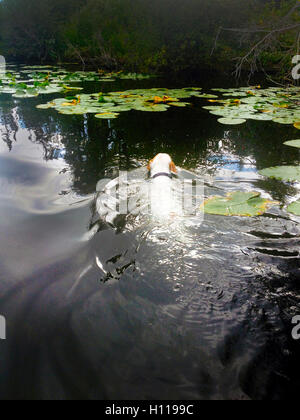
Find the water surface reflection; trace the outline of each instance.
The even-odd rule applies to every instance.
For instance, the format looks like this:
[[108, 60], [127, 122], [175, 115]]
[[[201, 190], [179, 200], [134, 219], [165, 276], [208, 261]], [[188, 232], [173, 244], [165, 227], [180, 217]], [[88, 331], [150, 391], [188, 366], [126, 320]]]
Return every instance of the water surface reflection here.
[[0, 343], [0, 386], [2, 398], [173, 399], [270, 399], [295, 397], [297, 344], [290, 337], [292, 317], [299, 312], [299, 219], [291, 217], [280, 208], [273, 209], [263, 217], [251, 219], [206, 216], [202, 225], [186, 218], [164, 224], [134, 218], [118, 226], [103, 223], [95, 210], [96, 186], [99, 179], [117, 177], [119, 170], [139, 171], [157, 153], [163, 151], [170, 154], [179, 166], [205, 178], [205, 195], [223, 193], [238, 189], [257, 190], [283, 203], [300, 193], [297, 187], [262, 179], [256, 171], [263, 167], [299, 161], [299, 152], [282, 145], [283, 141], [295, 137], [295, 130], [269, 123], [250, 121], [244, 126], [227, 131], [195, 103], [192, 109], [176, 109], [160, 114], [129, 113], [112, 122], [99, 121], [92, 117], [72, 117], [35, 109], [38, 99], [15, 100], [0, 96], [0, 198], [0, 253], [1, 276], [0, 295], [0, 312], [7, 317], [8, 341]]

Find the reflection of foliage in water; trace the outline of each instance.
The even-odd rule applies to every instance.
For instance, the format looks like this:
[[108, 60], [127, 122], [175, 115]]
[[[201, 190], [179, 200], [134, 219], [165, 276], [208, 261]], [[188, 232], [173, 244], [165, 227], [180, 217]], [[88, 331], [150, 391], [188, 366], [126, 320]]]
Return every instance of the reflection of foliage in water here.
[[[220, 377], [224, 378], [224, 365], [231, 380], [238, 360], [242, 367], [242, 385], [248, 395], [261, 397], [274, 396], [274, 388], [281, 395], [287, 396], [292, 387], [289, 381], [295, 379], [294, 366], [295, 345], [287, 343], [290, 332], [290, 317], [300, 309], [297, 289], [299, 274], [299, 226], [285, 215], [271, 213], [260, 219], [229, 219], [207, 216], [205, 225], [195, 231], [191, 228], [190, 240], [183, 245], [177, 234], [169, 237], [169, 233], [154, 232], [139, 255], [135, 252], [138, 244], [133, 243], [134, 235], [130, 235], [125, 243], [124, 236], [105, 231], [95, 235], [86, 252], [93, 267], [92, 274], [83, 276], [76, 294], [82, 308], [83, 297], [92, 284], [95, 289], [96, 306], [88, 304], [89, 312], [85, 312], [77, 319], [83, 330], [76, 329], [79, 338], [86, 327], [85, 320], [94, 320], [93, 329], [88, 336], [95, 353], [95, 360], [99, 360], [100, 343], [105, 343], [104, 352], [111, 355], [111, 366], [118, 366], [119, 354], [114, 356], [115, 342], [108, 348], [106, 337], [115, 332], [114, 325], [119, 325], [135, 333], [127, 346], [121, 346], [122, 354], [131, 355], [132, 343], [140, 342], [140, 351], [151, 361], [151, 354], [156, 354], [156, 344], [149, 349], [149, 334], [143, 340], [144, 323], [138, 320], [134, 329], [131, 322], [119, 322], [145, 313], [145, 323], [149, 318], [150, 308], [155, 308], [156, 323], [149, 329], [156, 332], [155, 343], [160, 342], [179, 320], [191, 331], [190, 341], [184, 349], [190, 354], [192, 344], [199, 338], [199, 346], [192, 347], [192, 356], [186, 360], [186, 366], [192, 366], [195, 359], [199, 365], [204, 384], [213, 371], [206, 361], [211, 361], [218, 366], [221, 360]], [[277, 126], [271, 122], [250, 121], [243, 126], [225, 128], [193, 101], [194, 107], [190, 109], [172, 109], [167, 113], [136, 113], [124, 114], [114, 121], [99, 121], [90, 116], [60, 116], [51, 110], [40, 112], [33, 108], [40, 101], [33, 99], [22, 101], [1, 103], [1, 121], [5, 121], [6, 127], [0, 126], [15, 148], [15, 134], [24, 127], [32, 134], [31, 141], [43, 144], [46, 159], [51, 158], [51, 151], [58, 146], [66, 150], [65, 160], [74, 175], [73, 188], [82, 195], [95, 191], [96, 180], [105, 176], [113, 178], [119, 169], [130, 169], [143, 164], [163, 149], [171, 154], [177, 165], [196, 170], [207, 170], [207, 157], [214, 154], [217, 158], [210, 170], [212, 174], [218, 173], [224, 151], [242, 162], [248, 159], [259, 169], [272, 165], [283, 164], [293, 165], [299, 158], [298, 150], [283, 145], [283, 139], [295, 138], [294, 127]], [[53, 313], [53, 301], [45, 291], [52, 280], [48, 268], [38, 272], [34, 278], [36, 290], [50, 302], [45, 310], [45, 300], [39, 301], [44, 313]], [[82, 252], [69, 259], [56, 279], [56, 285], [72, 280], [78, 275], [70, 270], [74, 261], [81, 271], [85, 262]], [[271, 180], [260, 180], [255, 188], [285, 197], [294, 194], [289, 185]], [[185, 337], [180, 336], [178, 340], [174, 339], [158, 357], [164, 364], [173, 348], [181, 349]], [[181, 366], [181, 356], [170, 362], [162, 376], [172, 381], [174, 364]], [[111, 292], [104, 298], [99, 294], [99, 280], [110, 280]], [[32, 289], [32, 275], [19, 291], [23, 302]], [[64, 349], [70, 337], [65, 324], [58, 318], [56, 323], [64, 327], [61, 336]], [[68, 355], [66, 350], [59, 359], [68, 379], [69, 372]], [[95, 255], [99, 257], [107, 274], [95, 271]], [[122, 308], [120, 318], [107, 317], [112, 307]], [[205, 339], [208, 356], [205, 360], [199, 352]], [[73, 219], [67, 214], [70, 225], [83, 223], [85, 218]], [[235, 179], [235, 184], [252, 183], [252, 173], [248, 179]], [[82, 361], [82, 346], [78, 346], [78, 358], [71, 361]], [[53, 225], [44, 224], [44, 232], [48, 235]], [[32, 314], [31, 320], [40, 319], [38, 310]], [[124, 295], [124, 306], [120, 306], [120, 289]], [[262, 371], [267, 384], [260, 388]], [[110, 371], [111, 385], [118, 376]], [[81, 382], [82, 395], [89, 395], [90, 387], [85, 392]], [[274, 365], [280, 374], [273, 378]], [[209, 382], [218, 389], [220, 381]], [[47, 280], [41, 291], [41, 278]], [[28, 371], [36, 365], [35, 356]], [[60, 265], [55, 260], [54, 274]], [[212, 361], [211, 356], [216, 350], [218, 355]], [[57, 247], [57, 235], [51, 246]], [[65, 302], [64, 294], [56, 293], [55, 298], [60, 295]], [[99, 329], [99, 318], [105, 327]], [[20, 245], [19, 229], [15, 227]], [[35, 354], [34, 345], [28, 349]], [[139, 365], [133, 373], [141, 371]], [[103, 389], [96, 381], [97, 389]], [[169, 295], [164, 290], [170, 287]], [[120, 284], [112, 280], [121, 279]], [[123, 246], [118, 247], [123, 238]], [[75, 306], [72, 302], [72, 315]], [[233, 183], [233, 174], [229, 182]]]
[[[220, 140], [227, 151], [242, 161], [249, 160], [259, 169], [286, 163], [294, 164], [298, 157], [297, 149], [288, 148], [282, 144], [284, 138], [292, 138], [295, 129], [280, 125], [276, 125], [271, 122], [249, 121], [247, 125], [229, 128], [224, 132], [224, 126], [215, 123], [215, 116], [208, 116], [206, 112], [201, 110], [202, 98], [192, 99], [193, 107], [179, 109], [171, 107], [168, 113], [127, 113], [112, 121], [97, 120], [89, 115], [78, 116], [58, 115], [51, 110], [38, 111], [32, 108], [40, 102], [33, 98], [17, 109], [19, 123], [33, 132], [32, 140], [44, 144], [46, 160], [56, 158], [62, 150], [65, 154], [64, 158], [73, 174], [74, 189], [83, 195], [95, 191], [95, 185], [98, 179], [107, 177], [114, 178], [120, 169], [129, 170], [144, 165], [156, 154], [163, 150], [172, 156], [177, 165], [187, 169], [208, 170], [208, 157], [212, 154], [216, 156], [225, 154], [219, 145]], [[290, 186], [264, 180], [256, 182], [277, 200], [284, 201], [286, 195], [294, 194]], [[13, 147], [13, 138], [18, 126], [7, 100], [1, 121], [6, 121], [6, 128], [4, 134]], [[209, 164], [209, 171], [212, 175], [222, 164], [218, 158], [213, 165]]]

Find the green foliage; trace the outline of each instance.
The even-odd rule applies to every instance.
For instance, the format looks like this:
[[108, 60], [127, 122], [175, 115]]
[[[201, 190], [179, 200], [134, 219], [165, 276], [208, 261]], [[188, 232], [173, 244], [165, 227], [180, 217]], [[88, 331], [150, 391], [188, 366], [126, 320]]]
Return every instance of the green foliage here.
[[[292, 1], [284, 1], [279, 7], [278, 2], [266, 2], [262, 0], [249, 0], [245, 3], [238, 0], [154, 0], [79, 0], [1, 0], [0, 5], [0, 53], [10, 59], [16, 59], [20, 61], [53, 61], [87, 63], [109, 69], [125, 68], [131, 71], [147, 72], [164, 70], [181, 71], [206, 67], [223, 69], [232, 66], [232, 59], [240, 54], [240, 45], [235, 34], [229, 33], [219, 41], [218, 48], [212, 56], [211, 51], [219, 27], [239, 27], [251, 24], [260, 16], [261, 24], [284, 15]], [[280, 52], [276, 52], [262, 58], [267, 62], [276, 65], [281, 59]], [[286, 38], [287, 45], [292, 41]]]

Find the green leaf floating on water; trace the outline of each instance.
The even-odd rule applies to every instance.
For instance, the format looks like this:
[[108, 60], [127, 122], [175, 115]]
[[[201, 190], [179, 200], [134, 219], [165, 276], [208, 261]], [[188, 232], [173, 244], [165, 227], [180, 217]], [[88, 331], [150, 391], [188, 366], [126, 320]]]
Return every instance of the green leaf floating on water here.
[[245, 119], [231, 118], [221, 118], [217, 120], [219, 121], [218, 122], [225, 125], [239, 125], [245, 123], [246, 121]]
[[117, 118], [119, 114], [117, 113], [111, 113], [108, 112], [104, 113], [96, 114], [95, 117], [99, 119], [113, 119]]
[[16, 91], [12, 96], [16, 98], [30, 98], [38, 96], [39, 94], [38, 90], [31, 88], [33, 89], [21, 90], [16, 90]]
[[259, 173], [264, 176], [271, 178], [276, 179], [283, 181], [292, 182], [300, 181], [300, 166], [279, 166], [277, 167], [273, 167], [261, 170]]
[[300, 216], [300, 201], [297, 201], [288, 206], [287, 211], [295, 215]]
[[286, 116], [288, 117], [281, 117], [283, 118], [277, 117], [279, 118], [273, 118], [273, 122], [280, 124], [286, 125], [290, 125], [294, 124], [295, 119], [292, 117]]
[[197, 94], [193, 95], [199, 98], [210, 99], [214, 99], [218, 98], [218, 96], [211, 94]]
[[298, 140], [296, 140], [288, 141], [284, 143], [285, 145], [297, 148], [300, 148], [300, 139]]
[[229, 216], [252, 217], [259, 216], [265, 213], [268, 209], [270, 207], [276, 203], [266, 199], [262, 198], [260, 193], [256, 192], [240, 192], [238, 191], [230, 193], [225, 197], [221, 196], [217, 196], [209, 198], [202, 206], [206, 214], [220, 215], [225, 216]]

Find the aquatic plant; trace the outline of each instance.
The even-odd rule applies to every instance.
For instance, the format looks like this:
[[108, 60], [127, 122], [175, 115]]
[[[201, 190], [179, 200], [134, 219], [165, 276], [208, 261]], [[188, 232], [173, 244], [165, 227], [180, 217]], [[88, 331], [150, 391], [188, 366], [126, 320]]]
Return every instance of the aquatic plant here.
[[297, 148], [300, 148], [300, 139], [296, 140], [288, 141], [284, 143], [285, 145]]
[[272, 121], [281, 124], [293, 125], [297, 128], [300, 128], [300, 111], [299, 107], [300, 101], [300, 91], [298, 87], [281, 88], [277, 87], [271, 87], [263, 90], [259, 85], [251, 88], [247, 87], [236, 89], [213, 89], [213, 91], [218, 92], [225, 98], [209, 101], [215, 105], [202, 107], [212, 114], [221, 117], [218, 122], [226, 125], [243, 124], [248, 120], [267, 121]]
[[300, 216], [300, 202], [299, 200], [295, 202], [294, 202], [287, 207], [287, 211], [297, 216]]
[[80, 87], [71, 86], [70, 83], [97, 82], [113, 82], [118, 79], [143, 80], [153, 76], [134, 73], [130, 73], [118, 72], [110, 73], [100, 70], [97, 72], [85, 72], [81, 71], [73, 72], [69, 72], [58, 67], [46, 66], [23, 66], [19, 72], [15, 71], [2, 74], [0, 80], [0, 93], [6, 93], [18, 98], [28, 98], [37, 96], [41, 94], [47, 94], [60, 93], [66, 91], [79, 91], [84, 89]]
[[272, 205], [276, 204], [276, 203], [266, 199], [262, 198], [260, 193], [256, 192], [248, 192], [236, 191], [228, 194], [226, 197], [222, 196], [218, 196], [212, 197], [206, 200], [202, 206], [205, 213], [208, 214], [228, 216], [253, 217], [263, 215]]
[[[293, 182], [300, 182], [300, 166], [279, 166], [277, 167], [273, 167], [261, 170], [260, 174], [264, 176], [282, 181]], [[287, 207], [287, 211], [295, 215], [300, 216], [300, 201], [296, 201]], [[300, 148], [300, 140], [292, 140], [284, 143], [285, 145], [293, 147]]]
[[3, 93], [10, 94], [14, 97], [19, 98], [29, 98], [38, 96], [41, 94], [50, 94], [63, 92], [67, 90], [81, 90], [82, 88], [71, 87], [71, 86], [57, 82], [51, 81], [49, 70], [45, 73], [40, 73], [35, 75], [31, 74], [28, 75], [27, 78], [21, 77], [21, 73], [17, 72], [12, 72], [6, 73], [1, 75], [0, 82], [0, 94]]
[[81, 115], [89, 113], [95, 114], [96, 118], [107, 119], [116, 118], [122, 112], [127, 112], [133, 110], [147, 112], [163, 112], [168, 110], [171, 106], [184, 107], [190, 104], [179, 100], [194, 96], [198, 96], [202, 88], [165, 89], [163, 88], [155, 89], [140, 89], [117, 92], [89, 94], [78, 95], [73, 97], [61, 98], [56, 99], [46, 104], [38, 105], [37, 108], [42, 109], [46, 109], [53, 108], [62, 114], [66, 114]]
[[299, 181], [300, 183], [300, 166], [279, 166], [277, 167], [273, 167], [261, 170], [260, 173], [262, 175], [271, 178], [283, 181], [292, 182]]

